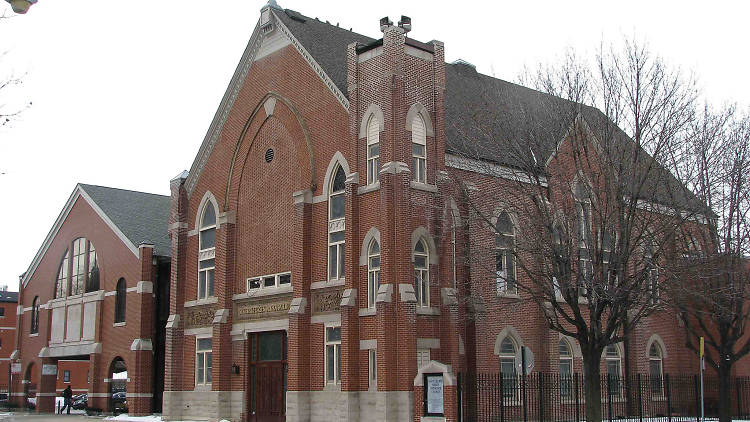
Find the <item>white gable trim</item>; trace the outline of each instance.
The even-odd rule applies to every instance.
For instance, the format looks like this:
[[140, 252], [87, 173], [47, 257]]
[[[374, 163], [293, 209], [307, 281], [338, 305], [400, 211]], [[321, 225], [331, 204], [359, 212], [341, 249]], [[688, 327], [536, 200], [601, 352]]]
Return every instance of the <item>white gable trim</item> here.
[[[191, 196], [197, 184], [198, 178], [206, 164], [213, 149], [219, 139], [225, 123], [242, 86], [261, 47], [264, 36], [259, 20], [256, 26], [226, 91], [217, 110], [189, 172], [185, 185], [188, 196]], [[273, 15], [275, 28], [282, 33], [298, 51], [334, 95], [345, 110], [349, 111], [349, 101], [330, 78], [278, 17], [273, 9], [269, 9]]]
[[343, 108], [347, 111], [349, 110], [349, 102], [345, 95], [341, 92], [335, 84], [314, 59], [307, 51], [297, 39], [293, 36], [291, 32], [276, 15], [274, 10], [273, 12], [278, 29], [286, 35], [294, 46], [313, 69], [323, 82], [336, 97]]
[[69, 198], [31, 263], [23, 277], [22, 282], [23, 287], [25, 287], [37, 268], [43, 257], [46, 253], [68, 216], [74, 205], [79, 198], [83, 198], [102, 220], [136, 257], [139, 257], [138, 247], [134, 245], [104, 212], [85, 191], [82, 187], [78, 184]]

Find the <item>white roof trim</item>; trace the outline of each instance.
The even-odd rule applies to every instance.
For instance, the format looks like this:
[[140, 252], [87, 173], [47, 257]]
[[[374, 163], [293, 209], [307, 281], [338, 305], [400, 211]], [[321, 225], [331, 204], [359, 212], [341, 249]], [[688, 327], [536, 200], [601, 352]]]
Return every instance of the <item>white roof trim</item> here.
[[[192, 195], [202, 170], [205, 166], [212, 151], [219, 139], [225, 123], [252, 65], [264, 39], [259, 20], [228, 86], [189, 172], [185, 185], [188, 196]], [[289, 39], [291, 43], [334, 95], [345, 110], [349, 111], [349, 101], [311, 55], [293, 35], [276, 14], [275, 10], [271, 9], [274, 20], [274, 25]]]
[[34, 274], [42, 258], [46, 253], [53, 241], [79, 197], [84, 199], [104, 222], [137, 258], [139, 255], [138, 248], [134, 245], [84, 190], [79, 183], [75, 188], [62, 210], [28, 268], [22, 280], [23, 287], [26, 287], [30, 279]]

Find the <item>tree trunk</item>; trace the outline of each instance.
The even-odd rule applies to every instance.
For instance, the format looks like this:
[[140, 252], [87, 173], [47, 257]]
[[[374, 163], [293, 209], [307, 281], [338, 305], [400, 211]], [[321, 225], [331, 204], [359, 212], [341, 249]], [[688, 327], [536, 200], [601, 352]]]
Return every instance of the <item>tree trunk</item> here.
[[600, 369], [601, 357], [601, 352], [583, 351], [585, 402], [586, 422], [601, 422], [602, 418], [601, 393], [601, 373]]
[[730, 376], [731, 372], [731, 366], [724, 361], [721, 361], [718, 370], [719, 380], [719, 422], [732, 422], [732, 411], [731, 406], [732, 402], [731, 385], [731, 380]]

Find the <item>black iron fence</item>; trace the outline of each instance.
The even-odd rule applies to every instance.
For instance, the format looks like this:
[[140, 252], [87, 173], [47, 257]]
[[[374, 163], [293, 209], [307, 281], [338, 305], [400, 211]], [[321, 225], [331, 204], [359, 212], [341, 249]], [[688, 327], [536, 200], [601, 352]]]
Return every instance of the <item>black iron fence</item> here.
[[[461, 412], [465, 421], [517, 422], [522, 421], [585, 421], [585, 389], [582, 375], [563, 376], [559, 374], [535, 372], [526, 376], [515, 376], [505, 377], [497, 373], [468, 374], [460, 377]], [[698, 421], [700, 414], [700, 384], [698, 375], [684, 375], [656, 377], [638, 374], [628, 377], [602, 376], [600, 381], [601, 393], [602, 419], [610, 421], [627, 419], [633, 422], [661, 420], [666, 422], [679, 421]], [[750, 415], [750, 378], [746, 377], [731, 378], [731, 392], [732, 414], [735, 419], [748, 419]], [[718, 418], [719, 380], [715, 377], [704, 377], [704, 408], [706, 418]]]

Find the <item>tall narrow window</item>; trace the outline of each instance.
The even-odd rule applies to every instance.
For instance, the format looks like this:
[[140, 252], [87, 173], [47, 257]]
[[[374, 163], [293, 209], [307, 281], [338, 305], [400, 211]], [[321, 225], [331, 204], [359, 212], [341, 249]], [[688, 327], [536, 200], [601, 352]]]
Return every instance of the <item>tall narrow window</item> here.
[[70, 372], [69, 370], [65, 370], [64, 373], [63, 382], [66, 383], [70, 383]]
[[425, 366], [429, 363], [431, 359], [430, 350], [429, 348], [418, 348], [416, 358], [417, 356], [417, 368], [419, 369]]
[[39, 298], [37, 295], [33, 300], [32, 304], [30, 334], [34, 334], [38, 333], [39, 327]]
[[115, 310], [114, 323], [120, 323], [125, 322], [126, 316], [126, 299], [127, 289], [126, 282], [124, 278], [120, 278], [117, 283], [116, 287], [115, 304]]
[[590, 189], [584, 181], [580, 180], [576, 183], [574, 195], [576, 202], [576, 223], [579, 252], [578, 273], [578, 282], [579, 296], [587, 296], [588, 287], [591, 285], [593, 271], [593, 267], [591, 259], [592, 234], [591, 225], [591, 198]]
[[420, 239], [415, 246], [413, 257], [415, 276], [415, 289], [417, 301], [417, 306], [425, 307], [429, 307], [430, 303], [429, 298], [429, 257], [428, 250], [423, 239]]
[[457, 288], [457, 239], [458, 219], [457, 212], [451, 209], [451, 244], [452, 272], [453, 280], [452, 278], [453, 288]]
[[99, 271], [97, 257], [95, 249], [93, 243], [89, 242], [88, 261], [87, 260], [88, 268], [88, 276], [86, 282], [86, 292], [90, 292], [99, 290]]
[[509, 337], [505, 337], [501, 343], [499, 356], [500, 362], [500, 373], [502, 378], [503, 394], [504, 398], [516, 397], [517, 383], [518, 382], [515, 362], [515, 358], [517, 347], [514, 341]]
[[417, 114], [412, 123], [412, 134], [413, 160], [414, 182], [426, 183], [426, 136], [425, 123], [421, 115]]
[[621, 391], [622, 362], [620, 353], [618, 349], [615, 345], [608, 345], [605, 350], [605, 356], [607, 371], [609, 394], [616, 396], [621, 396]]
[[210, 201], [205, 203], [200, 220], [199, 241], [199, 261], [198, 288], [197, 299], [203, 299], [214, 296], [215, 256], [216, 224], [216, 210]]
[[377, 389], [377, 349], [368, 349], [368, 364], [369, 386], [373, 389]]
[[567, 399], [572, 398], [573, 359], [572, 349], [567, 340], [561, 339], [559, 343], [559, 356], [560, 364], [559, 362], [560, 378], [560, 396]]
[[617, 272], [616, 263], [613, 262], [616, 235], [606, 229], [602, 234], [601, 251], [603, 272], [602, 273], [608, 288], [612, 284], [617, 282]]
[[368, 255], [368, 307], [373, 308], [375, 305], [376, 298], [380, 283], [380, 248], [377, 241], [373, 240], [370, 244]]
[[212, 382], [212, 338], [200, 338], [196, 340], [196, 384], [202, 385], [211, 384]]
[[649, 350], [649, 367], [651, 391], [653, 395], [659, 396], [663, 396], [663, 355], [661, 347], [655, 342], [653, 342]]
[[554, 298], [557, 300], [563, 299], [560, 280], [566, 280], [569, 273], [569, 264], [568, 244], [564, 229], [558, 221], [553, 224], [553, 254], [552, 263], [552, 285]]
[[647, 285], [649, 292], [649, 303], [656, 306], [659, 302], [659, 288], [658, 284], [659, 272], [658, 266], [654, 254], [654, 247], [653, 243], [649, 241], [644, 249], [644, 259], [647, 281]]
[[379, 128], [379, 121], [374, 115], [369, 118], [367, 129], [367, 184], [374, 184], [379, 180], [380, 160]]
[[55, 298], [64, 298], [67, 293], [68, 273], [69, 261], [68, 250], [66, 250], [62, 260], [59, 267], [58, 274], [55, 291]]
[[341, 326], [335, 327], [326, 327], [325, 346], [326, 384], [336, 384], [340, 383], [341, 375]]
[[337, 280], [345, 277], [345, 184], [346, 176], [343, 168], [339, 166], [335, 171], [329, 194], [329, 239], [328, 268], [329, 280]]
[[498, 294], [515, 294], [517, 293], [514, 251], [515, 238], [513, 225], [507, 212], [502, 212], [499, 216], [496, 223], [496, 286]]

